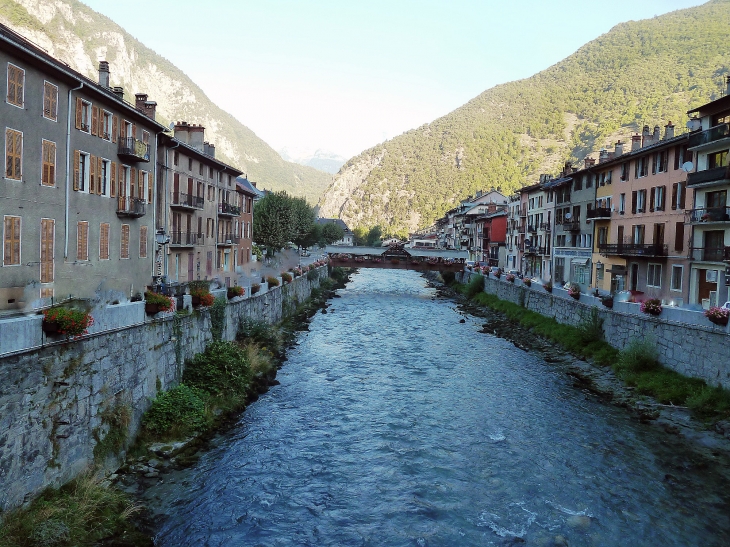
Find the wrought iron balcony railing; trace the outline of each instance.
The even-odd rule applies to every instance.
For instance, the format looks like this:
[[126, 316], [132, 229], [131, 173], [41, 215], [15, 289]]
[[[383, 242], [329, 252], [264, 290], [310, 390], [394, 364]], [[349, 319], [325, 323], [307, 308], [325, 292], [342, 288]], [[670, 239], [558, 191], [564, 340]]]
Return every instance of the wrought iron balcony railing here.
[[687, 186], [690, 187], [701, 185], [723, 184], [730, 183], [730, 166], [724, 166], [688, 174], [687, 179]]
[[150, 162], [150, 145], [133, 137], [128, 137], [126, 138], [120, 138], [118, 142], [118, 154], [121, 158], [131, 162]]
[[717, 262], [730, 261], [730, 247], [723, 246], [721, 247], [691, 247], [689, 250], [689, 254], [688, 258], [691, 260]]
[[232, 205], [226, 202], [218, 203], [218, 215], [235, 216], [240, 216], [240, 207]]
[[170, 233], [170, 246], [187, 246], [204, 245], [204, 234], [189, 232], [178, 231]]
[[693, 223], [729, 222], [730, 222], [730, 207], [713, 207], [711, 208], [705, 208], [693, 209], [689, 212], [690, 222]]
[[132, 198], [124, 196], [119, 196], [118, 199], [117, 215], [120, 217], [130, 217], [135, 218], [144, 216], [146, 213], [146, 200], [139, 198]]
[[563, 221], [561, 224], [563, 231], [579, 231], [580, 229], [580, 221]]
[[594, 208], [594, 209], [587, 211], [587, 219], [591, 219], [595, 220], [602, 219], [611, 219], [611, 209], [607, 208]]
[[669, 247], [665, 244], [645, 244], [623, 243], [617, 244], [599, 244], [599, 253], [605, 256], [615, 255], [616, 256], [631, 256], [660, 257], [667, 256]]
[[197, 209], [204, 209], [204, 198], [202, 197], [196, 196], [181, 192], [176, 192], [172, 191], [170, 206], [175, 207]]

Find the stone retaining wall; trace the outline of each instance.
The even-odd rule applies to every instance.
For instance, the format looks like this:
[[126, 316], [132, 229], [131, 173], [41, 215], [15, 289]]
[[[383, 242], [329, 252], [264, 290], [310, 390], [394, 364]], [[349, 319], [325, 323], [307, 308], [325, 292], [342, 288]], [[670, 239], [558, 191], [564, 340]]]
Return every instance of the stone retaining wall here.
[[[615, 348], [622, 349], [633, 339], [647, 339], [655, 344], [659, 354], [659, 360], [663, 365], [684, 375], [704, 380], [709, 384], [730, 389], [730, 337], [726, 327], [714, 326], [702, 316], [707, 325], [692, 324], [671, 320], [666, 310], [658, 318], [639, 312], [639, 304], [615, 303], [613, 311], [603, 307], [598, 299], [582, 293], [578, 302], [573, 299], [564, 290], [555, 288], [552, 293], [547, 293], [542, 286], [534, 284], [530, 287], [523, 286], [519, 281], [512, 283], [489, 276], [484, 276], [484, 291], [501, 299], [522, 305], [530, 310], [552, 318], [561, 323], [576, 326], [595, 306], [604, 322], [605, 339]], [[461, 272], [456, 279], [467, 283], [473, 274]]]
[[[0, 510], [6, 510], [24, 503], [49, 485], [60, 485], [72, 479], [94, 461], [94, 448], [109, 430], [110, 417], [125, 407], [132, 411], [128, 431], [130, 439], [136, 435], [143, 414], [158, 391], [172, 387], [180, 381], [184, 362], [203, 350], [212, 338], [210, 312], [204, 309], [185, 316], [158, 314], [153, 321], [91, 335], [70, 343], [60, 343], [0, 358]], [[250, 298], [231, 300], [226, 308], [223, 339], [233, 340], [240, 320], [247, 317], [274, 323], [281, 319], [286, 308], [308, 298], [313, 288], [319, 286], [320, 276], [311, 281], [305, 275], [284, 286], [274, 288]], [[108, 469], [115, 469], [121, 455], [109, 454], [102, 463]], [[322, 277], [327, 276], [327, 266], [314, 270]], [[40, 332], [40, 321], [34, 321], [36, 327]]]

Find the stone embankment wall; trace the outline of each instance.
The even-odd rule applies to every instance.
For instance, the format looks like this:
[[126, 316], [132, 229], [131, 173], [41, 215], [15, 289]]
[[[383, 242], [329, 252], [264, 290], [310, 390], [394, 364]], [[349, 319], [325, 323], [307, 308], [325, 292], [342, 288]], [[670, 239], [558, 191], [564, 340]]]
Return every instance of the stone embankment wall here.
[[[180, 381], [185, 361], [202, 352], [212, 338], [210, 311], [205, 309], [184, 317], [163, 313], [144, 323], [90, 335], [73, 342], [33, 349], [0, 359], [0, 510], [6, 510], [24, 503], [49, 485], [60, 485], [73, 478], [95, 461], [112, 470], [119, 461], [118, 454], [94, 455], [94, 447], [107, 436], [111, 425], [122, 416], [129, 416], [127, 431], [130, 439], [136, 435], [143, 414], [158, 391], [172, 387]], [[320, 277], [310, 280], [305, 275], [282, 287], [275, 288], [250, 298], [231, 301], [225, 308], [223, 339], [231, 340], [235, 337], [241, 318], [252, 318], [273, 323], [280, 320], [288, 307], [308, 299], [312, 289], [319, 286]], [[314, 270], [322, 277], [327, 275], [327, 266]]]
[[[579, 301], [574, 300], [564, 290], [555, 288], [550, 294], [540, 285], [524, 286], [518, 280], [514, 284], [501, 279], [484, 276], [484, 291], [501, 299], [522, 305], [526, 308], [564, 324], [577, 325], [589, 314], [591, 308], [596, 307], [602, 320], [606, 341], [618, 349], [622, 349], [633, 339], [647, 339], [656, 346], [660, 362], [665, 366], [686, 376], [702, 379], [711, 385], [730, 389], [730, 336], [726, 328], [714, 326], [700, 314], [695, 313], [703, 318], [707, 325], [676, 321], [669, 318], [671, 310], [667, 309], [658, 317], [639, 312], [639, 304], [615, 302], [613, 311], [603, 307], [598, 299], [582, 294]], [[473, 273], [459, 273], [456, 279], [467, 283]]]

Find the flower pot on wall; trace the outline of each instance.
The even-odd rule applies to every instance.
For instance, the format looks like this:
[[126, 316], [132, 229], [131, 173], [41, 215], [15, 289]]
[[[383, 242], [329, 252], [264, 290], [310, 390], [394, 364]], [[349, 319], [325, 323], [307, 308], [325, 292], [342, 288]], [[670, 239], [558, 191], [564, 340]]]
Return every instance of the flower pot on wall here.
[[153, 315], [159, 312], [160, 310], [159, 304], [150, 303], [146, 303], [145, 306], [145, 313], [148, 315]]
[[728, 317], [708, 317], [711, 322], [719, 326], [727, 326], [728, 322]]
[[42, 331], [48, 335], [56, 335], [60, 334], [60, 328], [58, 322], [52, 321], [43, 320], [42, 325]]

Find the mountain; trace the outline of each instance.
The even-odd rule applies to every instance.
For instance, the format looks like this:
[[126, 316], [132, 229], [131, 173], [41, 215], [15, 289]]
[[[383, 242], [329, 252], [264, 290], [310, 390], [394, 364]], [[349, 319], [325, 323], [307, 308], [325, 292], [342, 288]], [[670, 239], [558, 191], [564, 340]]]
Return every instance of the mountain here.
[[338, 154], [328, 151], [320, 149], [316, 150], [313, 155], [305, 152], [295, 151], [288, 148], [284, 148], [279, 151], [280, 156], [286, 161], [297, 163], [301, 165], [306, 165], [331, 174], [336, 174], [345, 163], [346, 159]]
[[[685, 125], [687, 109], [720, 97], [730, 62], [730, 0], [713, 0], [699, 7], [677, 11], [647, 20], [622, 23], [579, 49], [575, 54], [529, 78], [493, 87], [447, 115], [376, 146], [349, 160], [336, 176], [320, 202], [321, 216], [342, 218], [350, 226], [381, 224], [388, 231], [403, 231], [428, 226], [461, 199], [480, 190], [496, 188], [507, 194], [536, 179], [539, 173], [556, 173], [564, 160], [577, 161], [622, 137], [624, 141], [646, 124], [663, 126], [671, 119], [680, 129]], [[558, 39], [571, 29], [561, 28], [545, 35], [544, 40]]]
[[324, 190], [331, 183], [332, 175], [314, 168], [284, 161], [273, 149], [235, 118], [214, 104], [192, 80], [170, 62], [145, 46], [108, 18], [92, 10], [77, 0], [0, 0], [0, 22], [36, 43], [52, 55], [86, 76], [96, 80], [99, 59], [110, 61], [112, 85], [124, 87], [127, 100], [134, 102], [134, 93], [148, 93], [150, 98], [158, 103], [158, 120], [167, 125], [171, 121], [183, 120], [204, 125], [206, 129], [206, 139], [215, 144], [217, 157], [247, 173], [250, 180], [257, 182], [259, 188], [285, 190], [294, 195], [305, 197], [315, 204]]

